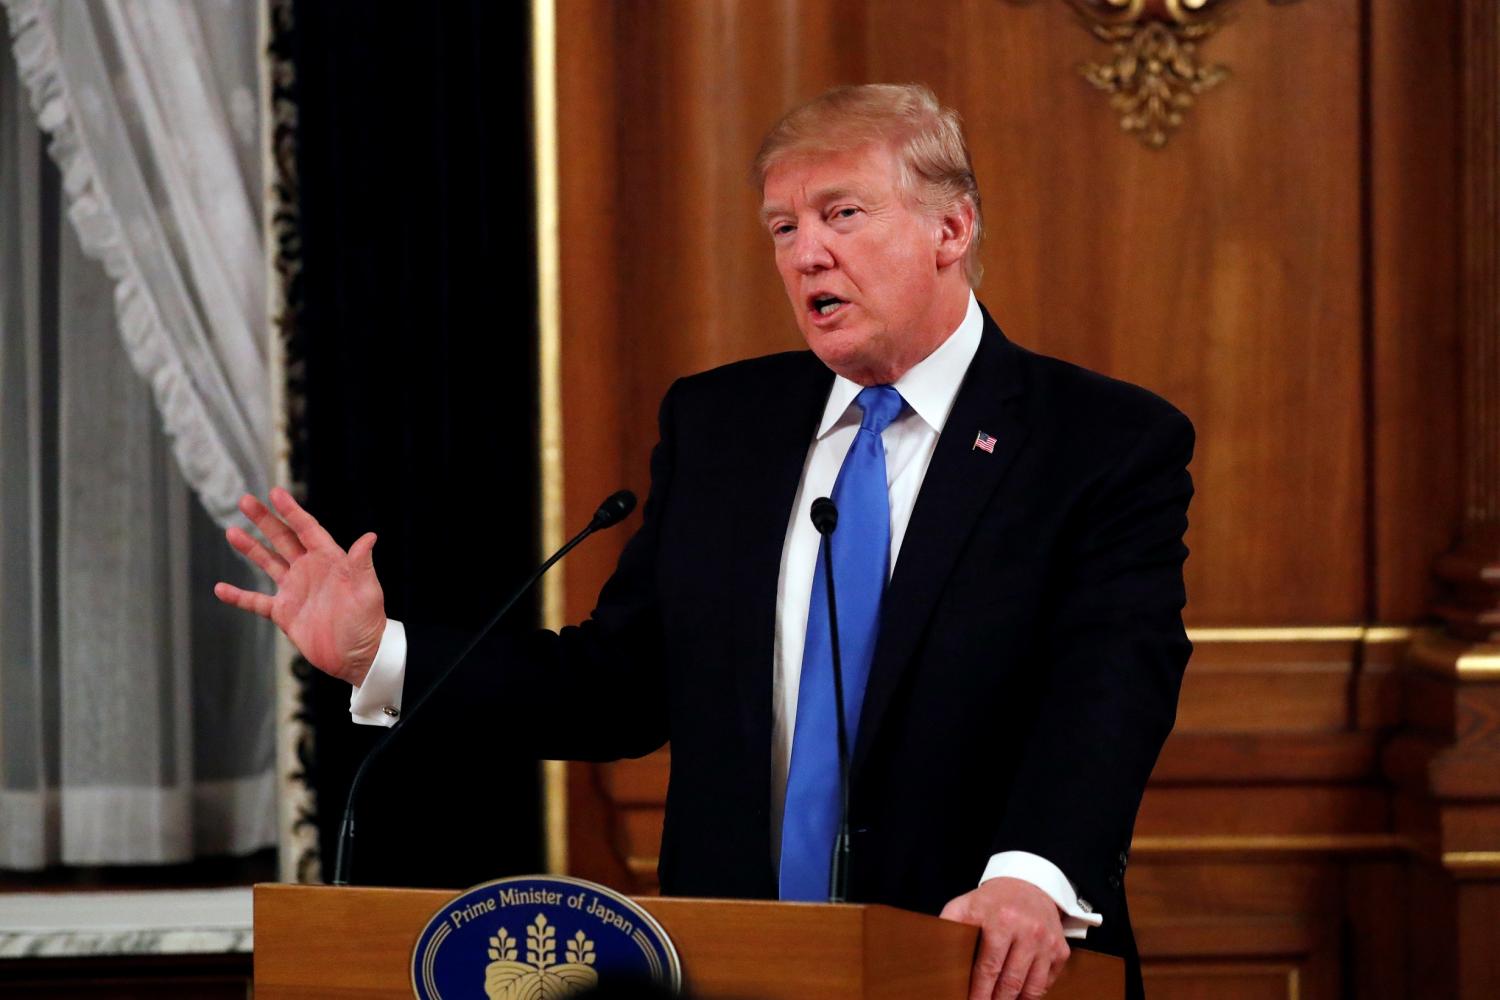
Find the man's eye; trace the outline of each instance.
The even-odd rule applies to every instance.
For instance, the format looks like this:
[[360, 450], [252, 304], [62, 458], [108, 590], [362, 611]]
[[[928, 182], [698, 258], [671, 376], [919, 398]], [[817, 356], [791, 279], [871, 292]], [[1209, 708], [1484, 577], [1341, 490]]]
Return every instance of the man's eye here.
[[794, 225], [783, 223], [772, 226], [772, 232], [773, 236], [779, 236], [788, 234], [796, 230]]
[[859, 208], [851, 206], [847, 206], [837, 209], [834, 213], [835, 218], [850, 218], [859, 213]]

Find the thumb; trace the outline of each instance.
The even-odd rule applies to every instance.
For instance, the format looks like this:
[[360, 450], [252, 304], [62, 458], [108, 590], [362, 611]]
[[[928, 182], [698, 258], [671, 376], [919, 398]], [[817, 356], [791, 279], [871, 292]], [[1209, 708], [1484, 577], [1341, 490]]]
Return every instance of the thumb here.
[[373, 532], [368, 532], [359, 538], [350, 548], [348, 554], [351, 563], [356, 570], [369, 570], [373, 572], [373, 549], [378, 536]]

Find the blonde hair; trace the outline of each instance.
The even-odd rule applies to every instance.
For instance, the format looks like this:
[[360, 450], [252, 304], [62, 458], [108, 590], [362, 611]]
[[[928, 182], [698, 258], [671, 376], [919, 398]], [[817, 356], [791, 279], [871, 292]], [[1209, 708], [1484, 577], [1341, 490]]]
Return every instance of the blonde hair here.
[[964, 260], [964, 273], [971, 287], [978, 287], [983, 272], [978, 257], [982, 234], [981, 200], [958, 114], [940, 105], [932, 91], [922, 84], [866, 84], [836, 87], [786, 113], [766, 135], [754, 159], [750, 178], [763, 191], [765, 178], [773, 167], [790, 159], [844, 152], [877, 143], [886, 145], [897, 155], [899, 188], [923, 211], [936, 215], [966, 201], [974, 212], [973, 232]]

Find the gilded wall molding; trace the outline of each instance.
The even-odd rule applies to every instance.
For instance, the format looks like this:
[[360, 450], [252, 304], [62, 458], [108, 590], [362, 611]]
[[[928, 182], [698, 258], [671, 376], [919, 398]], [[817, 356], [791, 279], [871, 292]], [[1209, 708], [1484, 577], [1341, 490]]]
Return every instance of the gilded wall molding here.
[[[1110, 105], [1119, 115], [1120, 127], [1151, 149], [1163, 149], [1200, 95], [1218, 86], [1231, 75], [1227, 66], [1205, 61], [1198, 48], [1224, 24], [1226, 11], [1238, 0], [1066, 0], [1092, 35], [1111, 49], [1108, 59], [1086, 61], [1078, 70], [1085, 80], [1109, 96]], [[1266, 0], [1273, 6], [1289, 5], [1300, 0]], [[1008, 0], [1015, 5], [1029, 5], [1036, 0]]]
[[1187, 628], [1187, 636], [1194, 644], [1228, 643], [1360, 643], [1364, 644], [1407, 643], [1418, 637], [1422, 630], [1408, 626], [1355, 624], [1350, 625], [1294, 626], [1196, 626]]
[[1314, 855], [1337, 854], [1377, 854], [1415, 852], [1416, 846], [1409, 837], [1389, 832], [1344, 833], [1139, 835], [1132, 839], [1131, 854], [1134, 859], [1158, 857], [1182, 860], [1185, 856]]
[[[537, 379], [538, 391], [537, 415], [540, 480], [539, 559], [563, 545], [565, 533], [562, 409], [560, 194], [557, 73], [557, 13], [555, 0], [534, 0], [531, 6], [531, 89], [536, 188], [536, 254], [538, 301]], [[540, 763], [546, 871], [564, 875], [568, 869], [567, 762], [553, 760]], [[565, 565], [558, 565], [541, 582], [541, 614], [543, 627], [559, 629], [565, 624]]]
[[[273, 380], [277, 426], [275, 480], [300, 497], [306, 492], [306, 433], [305, 330], [301, 321], [303, 304], [301, 228], [297, 161], [298, 115], [295, 54], [295, 0], [268, 0], [262, 8], [260, 45], [267, 186], [265, 230], [269, 269], [268, 314], [272, 320], [268, 349], [279, 379]], [[315, 884], [322, 880], [318, 833], [318, 801], [308, 777], [318, 751], [309, 707], [314, 669], [280, 632], [276, 631], [279, 870], [281, 880]]]
[[1500, 644], [1476, 643], [1437, 634], [1426, 634], [1408, 650], [1408, 658], [1412, 665], [1427, 672], [1468, 681], [1500, 681]]
[[1441, 859], [1444, 867], [1452, 871], [1470, 874], [1487, 874], [1491, 875], [1500, 874], [1500, 851], [1447, 851], [1442, 854]]

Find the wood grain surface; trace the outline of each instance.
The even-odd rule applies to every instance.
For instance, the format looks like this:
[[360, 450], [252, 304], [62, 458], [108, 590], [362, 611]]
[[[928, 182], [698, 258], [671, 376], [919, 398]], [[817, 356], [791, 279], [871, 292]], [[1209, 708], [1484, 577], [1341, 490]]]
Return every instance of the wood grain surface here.
[[[570, 525], [621, 482], [642, 490], [658, 398], [673, 378], [742, 357], [800, 346], [744, 174], [762, 132], [784, 109], [838, 82], [922, 80], [963, 115], [983, 195], [987, 231], [981, 299], [1018, 343], [1147, 386], [1186, 410], [1198, 429], [1187, 568], [1189, 625], [1252, 632], [1199, 644], [1183, 688], [1176, 731], [1165, 747], [1142, 808], [1129, 883], [1151, 997], [1443, 997], [1458, 989], [1457, 909], [1493, 906], [1480, 886], [1444, 885], [1443, 851], [1494, 852], [1500, 837], [1497, 809], [1438, 805], [1432, 794], [1482, 796], [1494, 789], [1496, 696], [1452, 678], [1410, 676], [1406, 638], [1363, 633], [1362, 626], [1426, 626], [1437, 595], [1431, 566], [1458, 538], [1462, 482], [1459, 194], [1463, 32], [1485, 9], [1469, 0], [1241, 0], [1196, 53], [1230, 75], [1198, 98], [1164, 150], [1152, 150], [1120, 130], [1117, 110], [1079, 75], [1080, 64], [1111, 57], [1063, 0], [754, 2], [560, 0], [560, 15], [577, 28], [561, 40], [563, 178], [566, 470]], [[575, 867], [642, 892], [652, 889], [669, 750], [641, 760], [570, 768]], [[567, 585], [570, 617], [585, 616], [624, 535], [572, 557]], [[1289, 639], [1255, 628], [1352, 628], [1356, 637]], [[1461, 958], [1487, 976], [1483, 948]]]
[[[639, 901], [658, 919], [678, 950], [689, 994], [704, 1000], [738, 997], [765, 1000], [896, 998], [919, 996], [933, 1000], [960, 1000], [967, 995], [968, 973], [977, 937], [975, 928], [885, 907], [654, 898]], [[255, 993], [262, 1000], [305, 1000], [334, 997], [398, 1000], [411, 997], [411, 953], [426, 923], [455, 893], [439, 891], [265, 884], [255, 887]], [[1123, 996], [1123, 962], [1114, 958], [1077, 949], [1050, 995], [1056, 1000], [1117, 1000]]]

